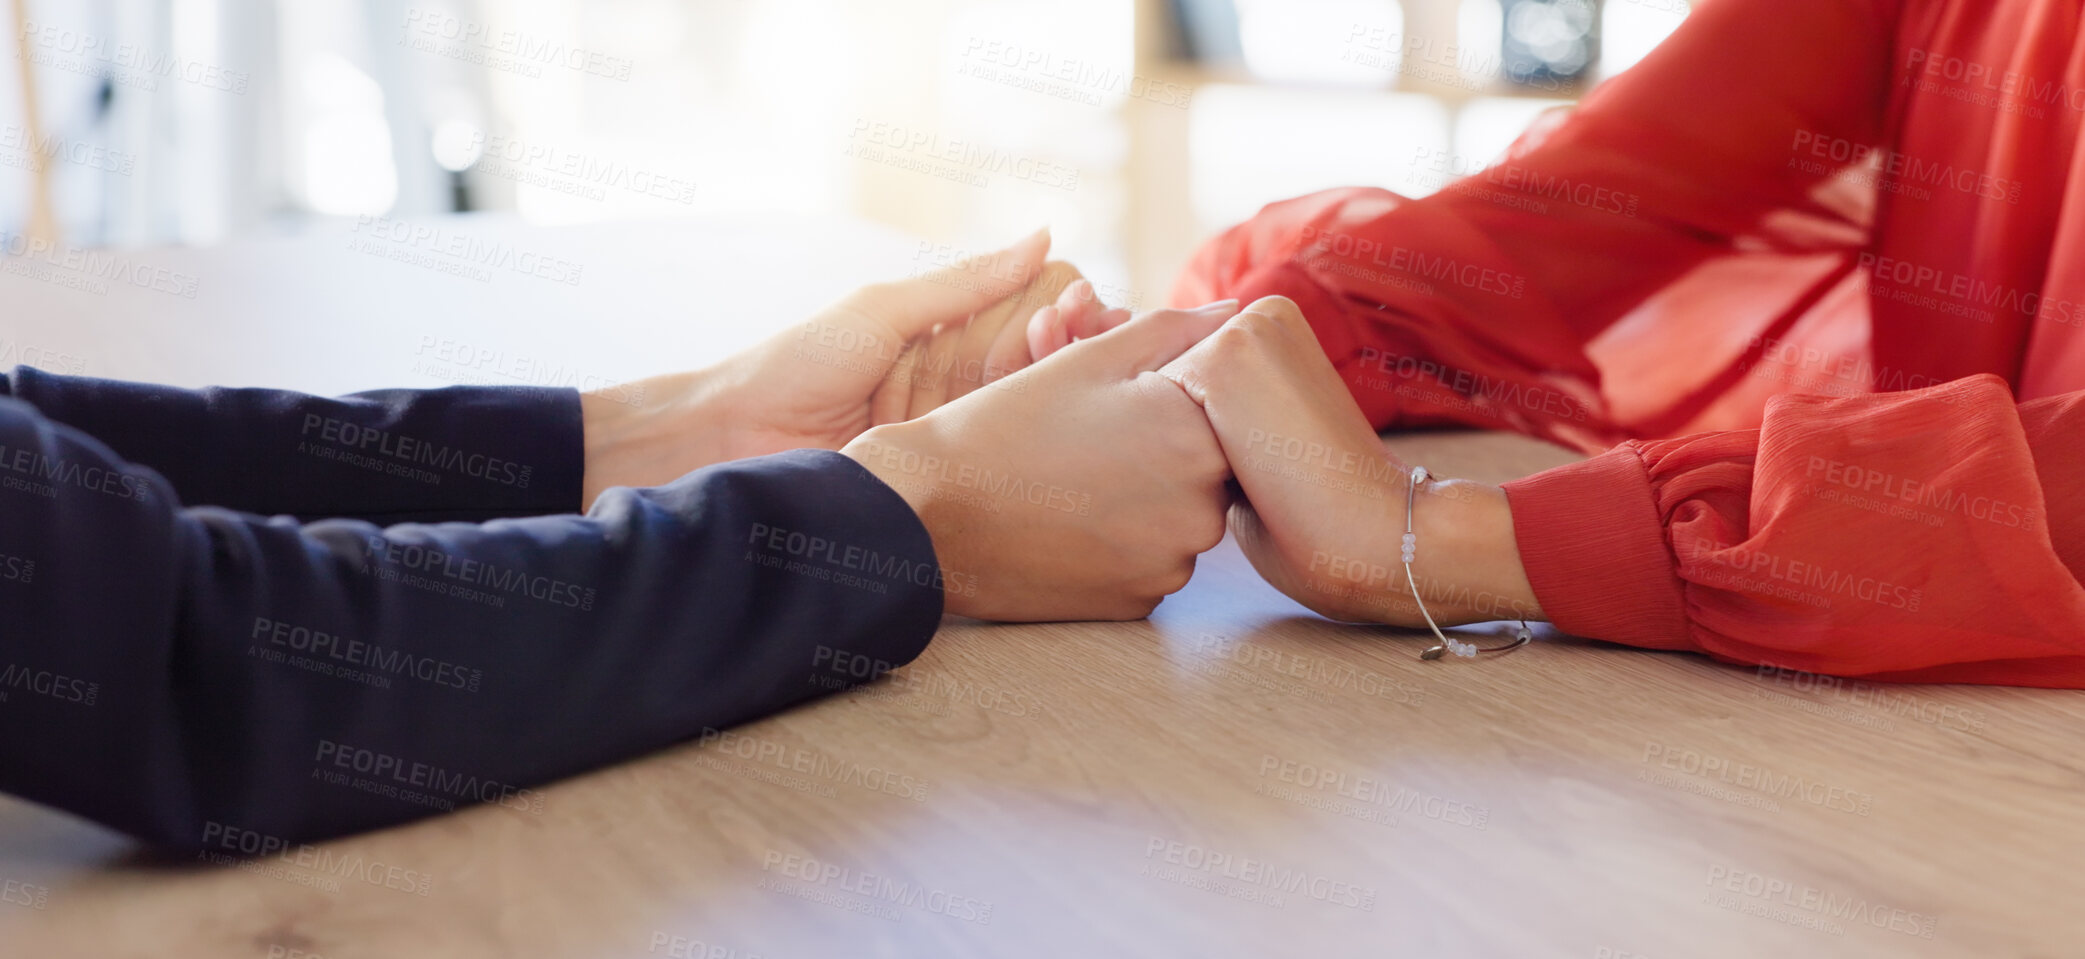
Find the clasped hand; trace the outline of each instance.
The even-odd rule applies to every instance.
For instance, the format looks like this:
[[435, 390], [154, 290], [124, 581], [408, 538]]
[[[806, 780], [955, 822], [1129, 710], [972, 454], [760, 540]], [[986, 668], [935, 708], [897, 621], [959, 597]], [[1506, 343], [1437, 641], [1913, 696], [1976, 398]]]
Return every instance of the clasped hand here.
[[[1282, 592], [1328, 618], [1413, 625], [1420, 622], [1398, 557], [1407, 470], [1380, 444], [1293, 303], [1273, 296], [1240, 311], [1235, 301], [1137, 315], [1105, 307], [1069, 266], [1044, 263], [1049, 238], [1040, 233], [1005, 250], [917, 278], [861, 289], [813, 318], [714, 368], [653, 378], [641, 389], [586, 394], [587, 503], [610, 485], [658, 485], [711, 463], [805, 447], [839, 449], [902, 496], [925, 524], [942, 565], [965, 589], [946, 594], [949, 613], [1002, 621], [1140, 618], [1190, 579], [1196, 556], [1219, 543], [1228, 524], [1257, 571]], [[1419, 587], [1442, 624], [1539, 615], [1518, 563], [1505, 496], [1494, 487], [1450, 481], [1421, 490]], [[641, 407], [614, 402], [632, 394], [649, 398]]]

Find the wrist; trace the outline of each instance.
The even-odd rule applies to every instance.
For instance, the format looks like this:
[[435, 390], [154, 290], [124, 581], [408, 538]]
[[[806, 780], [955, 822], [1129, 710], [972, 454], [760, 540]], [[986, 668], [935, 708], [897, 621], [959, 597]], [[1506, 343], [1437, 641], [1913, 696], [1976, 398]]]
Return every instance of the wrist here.
[[588, 511], [599, 494], [613, 483], [608, 480], [617, 449], [621, 448], [632, 412], [627, 404], [614, 401], [601, 391], [581, 391], [580, 396], [582, 422], [583, 470], [581, 512]]
[[718, 430], [724, 417], [713, 409], [712, 375], [706, 370], [664, 375], [580, 393], [584, 464], [581, 510], [588, 510], [601, 493], [614, 486], [658, 486], [721, 459]]
[[916, 460], [920, 457], [918, 428], [910, 422], [877, 426], [865, 431], [840, 449], [840, 453], [853, 459], [895, 492], [925, 520], [924, 514], [935, 509], [935, 499], [931, 484], [920, 482], [916, 476], [903, 468], [908, 459]]
[[[937, 444], [930, 418], [877, 426], [865, 431], [839, 450], [881, 481], [907, 503], [929, 535], [938, 565], [946, 572], [968, 568], [960, 556], [962, 542], [958, 532], [969, 524], [957, 514], [956, 506], [928, 476], [922, 464], [937, 459]], [[969, 616], [968, 597], [963, 591], [950, 589], [944, 596], [944, 611], [952, 615]]]
[[[1415, 498], [1413, 522], [1418, 548], [1410, 570], [1429, 611], [1443, 625], [1502, 620], [1540, 620], [1544, 618], [1520, 559], [1515, 538], [1510, 504], [1501, 487], [1464, 480], [1438, 479], [1424, 483]], [[1400, 575], [1399, 586], [1408, 600], [1412, 584]]]

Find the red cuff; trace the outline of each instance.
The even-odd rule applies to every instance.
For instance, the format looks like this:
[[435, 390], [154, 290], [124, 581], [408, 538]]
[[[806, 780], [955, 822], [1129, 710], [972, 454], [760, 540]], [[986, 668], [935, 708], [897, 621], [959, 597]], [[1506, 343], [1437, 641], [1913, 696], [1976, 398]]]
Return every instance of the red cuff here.
[[1573, 635], [1654, 649], [1683, 650], [1696, 648], [1689, 638], [1683, 591], [1645, 466], [1633, 448], [1625, 445], [1584, 461], [1551, 469], [1504, 485], [1512, 513], [1518, 549], [1536, 598], [1555, 627]]

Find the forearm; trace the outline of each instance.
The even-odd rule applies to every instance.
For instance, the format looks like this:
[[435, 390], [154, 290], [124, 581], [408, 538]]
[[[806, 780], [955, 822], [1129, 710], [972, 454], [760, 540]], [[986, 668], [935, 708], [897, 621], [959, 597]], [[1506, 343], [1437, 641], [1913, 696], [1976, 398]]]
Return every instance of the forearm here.
[[455, 387], [432, 390], [384, 390], [331, 398], [280, 390], [213, 388], [196, 390], [92, 378], [57, 376], [26, 367], [0, 379], [0, 393], [30, 403], [43, 416], [93, 436], [126, 461], [164, 476], [183, 501], [266, 515], [287, 514], [303, 518], [354, 517], [380, 523], [484, 520], [577, 511], [580, 506], [580, 404], [571, 390], [515, 387]]
[[[1347, 548], [1314, 548], [1299, 574], [1275, 562], [1276, 550], [1252, 547], [1246, 551], [1266, 577], [1313, 611], [1335, 620], [1423, 628], [1427, 620], [1413, 594], [1415, 587], [1434, 623], [1444, 626], [1503, 620], [1545, 620], [1530, 584], [1516, 544], [1511, 506], [1500, 487], [1464, 480], [1433, 478], [1423, 485], [1413, 500], [1413, 528], [1416, 535], [1415, 558], [1408, 568], [1399, 560], [1407, 482], [1401, 476], [1372, 501], [1382, 504], [1381, 535], [1361, 541], [1369, 544], [1349, 555]], [[1242, 538], [1271, 535], [1257, 521], [1234, 525]]]
[[68, 810], [165, 845], [195, 848], [232, 827], [292, 842], [397, 822], [484, 800], [536, 807], [528, 788], [785, 707], [862, 678], [832, 670], [837, 660], [898, 665], [918, 654], [940, 619], [931, 546], [906, 504], [850, 462], [831, 453], [796, 453], [705, 471], [660, 488], [613, 493], [589, 516], [549, 516], [482, 524], [376, 526], [339, 520], [308, 525], [180, 504], [164, 481], [130, 469], [91, 439], [0, 400], [0, 442], [65, 476], [131, 478], [137, 487], [52, 479], [45, 490], [0, 488], [0, 660], [26, 679], [6, 707], [17, 734], [0, 747], [0, 789]]
[[1529, 581], [1516, 540], [1511, 503], [1500, 487], [1463, 480], [1430, 481], [1414, 506], [1419, 548], [1405, 592], [1415, 584], [1436, 621], [1443, 625], [1509, 619], [1533, 621], [1546, 619]]
[[2017, 403], [2007, 381], [1984, 374], [1923, 389], [1845, 396], [1790, 394], [1773, 399], [1758, 430], [1716, 431], [1638, 443], [1506, 484], [1528, 576], [1557, 628], [1575, 635], [1645, 648], [1700, 651], [1726, 661], [1837, 675], [1893, 680], [2085, 687], [2085, 654], [2078, 641], [2085, 614], [2079, 575], [2085, 564], [2085, 527], [2065, 505], [2076, 498], [2085, 430], [2085, 393]]
[[[1900, 3], [1733, 0], [1701, 9], [1637, 66], [1592, 91], [1559, 125], [1543, 118], [1485, 169], [1415, 201], [1375, 188], [1339, 188], [1275, 203], [1212, 241], [1192, 259], [1173, 296], [1176, 302], [1283, 295], [1298, 302], [1326, 353], [1373, 426], [1409, 428], [1449, 423], [1528, 433], [1593, 453], [1637, 432], [1644, 415], [1610, 407], [1618, 392], [1606, 386], [1586, 347], [1633, 313], [1640, 313], [1605, 349], [1625, 357], [1645, 343], [1690, 342], [1666, 332], [1699, 316], [1683, 302], [1644, 312], [1643, 305], [1677, 279], [1753, 248], [1815, 243], [1788, 223], [1839, 223], [1847, 216], [1819, 199], [1819, 186], [1864, 153], [1813, 162], [1807, 147], [1798, 161], [1789, 143], [1871, 144], [1879, 137]], [[1823, 294], [1793, 279], [1766, 285], [1754, 274], [1731, 274], [1722, 282], [1752, 289], [1761, 301], [1798, 300]], [[1731, 362], [1722, 353], [1696, 351], [1699, 362]], [[1647, 387], [1624, 381], [1625, 400]]]

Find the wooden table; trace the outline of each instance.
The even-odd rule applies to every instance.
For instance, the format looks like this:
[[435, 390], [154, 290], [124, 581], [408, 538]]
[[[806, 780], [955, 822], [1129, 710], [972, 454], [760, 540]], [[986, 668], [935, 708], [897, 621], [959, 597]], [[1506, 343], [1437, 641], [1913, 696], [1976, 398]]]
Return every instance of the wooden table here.
[[[1193, 582], [1142, 623], [1004, 626], [950, 620], [920, 660], [874, 686], [545, 789], [541, 811], [490, 806], [234, 865], [164, 860], [72, 819], [0, 799], [0, 956], [354, 957], [1307, 956], [1699, 957], [1704, 956], [2069, 956], [2085, 951], [2076, 863], [2085, 862], [2084, 779], [2068, 756], [2085, 737], [2085, 698], [2076, 693], [1969, 687], [1885, 687], [1732, 667], [1544, 635], [1532, 648], [1481, 662], [1420, 662], [1414, 633], [1325, 623], [1262, 585], [1229, 541], [1204, 558]], [[1443, 472], [1500, 481], [1566, 461], [1568, 453], [1515, 437], [1464, 434], [1390, 438], [1400, 451]]]

